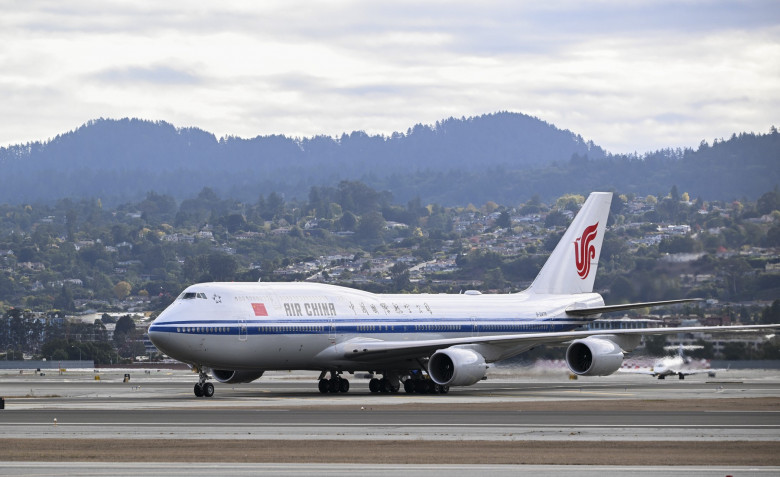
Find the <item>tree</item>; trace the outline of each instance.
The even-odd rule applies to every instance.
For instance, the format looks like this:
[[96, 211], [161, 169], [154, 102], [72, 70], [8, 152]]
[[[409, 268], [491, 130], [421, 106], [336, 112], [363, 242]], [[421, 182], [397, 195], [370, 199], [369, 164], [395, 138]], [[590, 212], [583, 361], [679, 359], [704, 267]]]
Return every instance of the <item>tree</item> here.
[[773, 210], [780, 210], [780, 192], [776, 187], [775, 190], [766, 193], [761, 196], [758, 200], [756, 206], [757, 212], [762, 215], [770, 214]]
[[492, 290], [505, 288], [507, 286], [507, 282], [504, 277], [504, 275], [500, 267], [490, 269], [485, 272], [483, 284], [484, 288]]
[[130, 315], [124, 315], [117, 320], [114, 333], [113, 338], [116, 343], [120, 343], [126, 341], [128, 336], [133, 334], [136, 329], [135, 323]]
[[408, 270], [408, 266], [400, 262], [393, 264], [390, 270], [393, 288], [394, 293], [408, 290], [411, 284], [410, 279], [410, 275]]
[[72, 292], [68, 286], [64, 285], [61, 287], [60, 294], [54, 299], [54, 306], [59, 309], [67, 311], [71, 311], [75, 310], [75, 305]]
[[341, 217], [338, 221], [339, 226], [341, 230], [346, 231], [354, 231], [358, 221], [354, 214], [348, 211], [341, 216]]
[[692, 237], [688, 236], [672, 236], [674, 237], [665, 238], [660, 242], [658, 248], [659, 252], [672, 254], [681, 253], [691, 253], [696, 251], [698, 245]]
[[130, 294], [132, 287], [128, 282], [124, 281], [119, 281], [113, 288], [113, 292], [115, 297], [119, 300], [126, 298]]
[[220, 253], [212, 253], [207, 257], [208, 269], [213, 280], [218, 281], [229, 281], [235, 279], [235, 275], [238, 268], [238, 264], [235, 258], [231, 255]]
[[624, 276], [617, 276], [611, 285], [609, 297], [611, 302], [619, 303], [623, 302], [627, 302], [631, 300], [634, 294], [634, 290], [632, 282]]
[[745, 280], [745, 276], [751, 269], [749, 263], [744, 259], [740, 257], [731, 257], [723, 262], [721, 269], [721, 273], [725, 276], [727, 284], [727, 289], [730, 297], [736, 299], [742, 291]]
[[567, 210], [575, 212], [579, 209], [580, 205], [584, 203], [585, 198], [581, 195], [571, 194], [566, 194], [566, 195], [559, 197], [556, 201], [555, 207], [562, 210]]
[[545, 227], [550, 228], [556, 226], [566, 226], [568, 223], [568, 217], [559, 210], [554, 210], [547, 215], [545, 219]]
[[381, 214], [377, 212], [371, 212], [361, 217], [356, 233], [360, 238], [369, 239], [375, 239], [380, 238], [385, 225], [385, 221]]
[[496, 226], [500, 228], [510, 228], [511, 226], [511, 219], [509, 213], [505, 210], [500, 213], [500, 214], [496, 221]]
[[765, 307], [761, 314], [761, 324], [773, 324], [780, 323], [780, 299], [772, 301], [771, 306]]
[[645, 342], [645, 348], [648, 355], [655, 356], [665, 356], [666, 354], [664, 347], [666, 344], [666, 335], [651, 335], [649, 336], [645, 336], [644, 340]]

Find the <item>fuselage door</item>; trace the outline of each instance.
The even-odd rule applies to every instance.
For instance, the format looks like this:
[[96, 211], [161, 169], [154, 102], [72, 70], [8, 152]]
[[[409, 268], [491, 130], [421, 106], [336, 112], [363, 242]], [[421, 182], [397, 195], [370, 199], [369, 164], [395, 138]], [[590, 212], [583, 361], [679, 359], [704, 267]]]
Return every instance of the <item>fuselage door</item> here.
[[334, 318], [329, 318], [328, 321], [328, 336], [329, 340], [331, 343], [335, 343], [336, 337], [335, 323], [333, 319]]
[[247, 339], [247, 324], [245, 319], [239, 319], [239, 340], [242, 341], [246, 341]]

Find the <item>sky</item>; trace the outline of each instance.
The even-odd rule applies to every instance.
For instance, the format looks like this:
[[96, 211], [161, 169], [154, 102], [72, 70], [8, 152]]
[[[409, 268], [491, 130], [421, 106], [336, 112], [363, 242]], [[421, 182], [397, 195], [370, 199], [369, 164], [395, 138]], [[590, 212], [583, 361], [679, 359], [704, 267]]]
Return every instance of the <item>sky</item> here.
[[614, 153], [645, 152], [667, 147], [691, 147], [742, 132], [766, 133], [780, 122], [780, 3], [775, 0], [712, 1], [700, 0], [423, 1], [320, 1], [72, 0], [32, 1], [0, 0], [0, 146], [47, 140], [94, 119], [131, 117], [165, 121], [177, 127], [198, 127], [221, 137], [281, 134], [292, 137], [337, 136], [357, 130], [385, 135], [450, 117], [468, 117], [501, 111], [522, 112], [573, 132]]

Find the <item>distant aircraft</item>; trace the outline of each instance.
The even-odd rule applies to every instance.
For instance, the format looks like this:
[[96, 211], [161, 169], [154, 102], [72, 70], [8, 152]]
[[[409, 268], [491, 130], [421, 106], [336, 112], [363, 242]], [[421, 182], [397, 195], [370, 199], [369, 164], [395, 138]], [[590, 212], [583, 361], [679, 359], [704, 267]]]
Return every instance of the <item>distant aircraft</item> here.
[[611, 202], [612, 193], [592, 192], [530, 287], [519, 293], [487, 296], [473, 290], [460, 294], [376, 294], [348, 288], [316, 283], [203, 283], [190, 286], [148, 327], [149, 338], [161, 352], [190, 365], [200, 373], [194, 395], [210, 397], [215, 392], [208, 373], [221, 383], [241, 383], [256, 380], [267, 370], [319, 370], [319, 390], [323, 393], [348, 392], [350, 384], [343, 374], [364, 371], [374, 376], [369, 382], [369, 391], [394, 393], [403, 385], [405, 392], [447, 393], [451, 386], [470, 386], [485, 378], [490, 363], [506, 359], [543, 344], [569, 343], [565, 356], [569, 369], [577, 375], [596, 376], [613, 374], [620, 368], [625, 353], [638, 346], [641, 334], [671, 334], [700, 331], [713, 332], [770, 328], [776, 325], [757, 326], [701, 327], [574, 331], [603, 313], [694, 301], [674, 300], [605, 306], [602, 296], [592, 291]]
[[699, 374], [707, 374], [711, 377], [715, 377], [717, 371], [726, 371], [726, 369], [696, 369], [690, 367], [691, 360], [689, 356], [685, 356], [684, 351], [689, 351], [703, 348], [700, 346], [683, 346], [682, 344], [677, 347], [665, 347], [665, 349], [670, 350], [678, 349], [678, 353], [673, 356], [666, 356], [655, 361], [650, 369], [630, 369], [622, 368], [618, 371], [622, 373], [650, 375], [659, 379], [664, 379], [668, 376], [672, 376], [676, 375], [682, 380], [685, 376]]

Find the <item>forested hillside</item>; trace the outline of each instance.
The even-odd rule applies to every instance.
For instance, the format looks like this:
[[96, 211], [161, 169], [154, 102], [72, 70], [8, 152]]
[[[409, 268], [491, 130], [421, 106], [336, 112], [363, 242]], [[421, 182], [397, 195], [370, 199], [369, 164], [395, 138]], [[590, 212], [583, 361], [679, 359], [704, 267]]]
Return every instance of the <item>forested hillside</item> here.
[[334, 185], [342, 180], [360, 180], [375, 188], [392, 192], [397, 201], [415, 198], [447, 205], [487, 202], [520, 203], [535, 195], [548, 200], [565, 193], [585, 194], [593, 190], [619, 190], [640, 195], [657, 194], [675, 184], [692, 195], [721, 200], [757, 199], [757, 191], [768, 190], [780, 182], [780, 137], [774, 127], [769, 134], [743, 134], [709, 145], [704, 141], [697, 150], [668, 149], [641, 155], [613, 155], [570, 131], [561, 130], [536, 118], [516, 113], [499, 113], [471, 118], [451, 118], [432, 125], [421, 125], [387, 136], [371, 136], [359, 131], [337, 137], [290, 138], [283, 136], [259, 136], [248, 140], [234, 137], [216, 138], [213, 134], [194, 128], [178, 129], [167, 123], [133, 119], [93, 121], [49, 141], [0, 148], [0, 203], [51, 203], [61, 198], [98, 198], [108, 206], [141, 199], [150, 191], [169, 195], [180, 201], [207, 186], [222, 195], [246, 201], [255, 201], [260, 194], [276, 192], [286, 197], [304, 198], [312, 186]]

